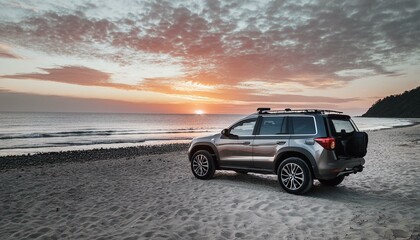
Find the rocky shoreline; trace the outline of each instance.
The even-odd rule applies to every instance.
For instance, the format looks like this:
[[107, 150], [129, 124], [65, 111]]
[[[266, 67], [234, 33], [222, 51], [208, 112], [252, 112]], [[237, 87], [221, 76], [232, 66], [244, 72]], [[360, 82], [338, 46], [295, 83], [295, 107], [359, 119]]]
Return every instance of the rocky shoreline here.
[[6, 156], [0, 157], [0, 170], [20, 168], [26, 166], [36, 166], [50, 164], [72, 162], [82, 162], [104, 160], [110, 159], [129, 158], [146, 155], [160, 154], [181, 151], [186, 151], [189, 145], [180, 143], [178, 144], [169, 144], [159, 145], [141, 146], [121, 148], [116, 148], [84, 150], [57, 152], [52, 152], [32, 154], [22, 155]]

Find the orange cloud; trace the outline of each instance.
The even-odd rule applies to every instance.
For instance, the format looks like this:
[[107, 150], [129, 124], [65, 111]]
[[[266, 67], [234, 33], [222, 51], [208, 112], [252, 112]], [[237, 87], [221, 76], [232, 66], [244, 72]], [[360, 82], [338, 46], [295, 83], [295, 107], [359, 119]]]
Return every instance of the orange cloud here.
[[320, 104], [333, 103], [342, 103], [358, 101], [358, 98], [343, 98], [320, 96], [307, 96], [295, 94], [285, 94], [284, 91], [274, 91], [272, 83], [263, 81], [254, 81], [244, 87], [243, 85], [233, 85], [220, 83], [212, 83], [211, 78], [212, 75], [202, 75], [205, 77], [211, 77], [202, 81], [195, 76], [178, 79], [179, 78], [154, 78], [144, 79], [139, 85], [132, 85], [110, 82], [112, 74], [89, 68], [80, 66], [62, 66], [55, 68], [39, 68], [45, 73], [31, 73], [0, 76], [2, 78], [25, 80], [31, 79], [34, 80], [49, 81], [86, 86], [96, 86], [113, 88], [127, 90], [139, 90], [178, 96], [198, 103], [207, 104], [221, 104], [244, 105], [279, 104], [283, 103], [288, 106], [292, 103], [306, 103], [310, 102]]
[[110, 82], [111, 73], [107, 73], [97, 70], [85, 67], [79, 66], [62, 66], [57, 68], [39, 68], [46, 73], [30, 73], [24, 74], [4, 75], [0, 76], [0, 78], [19, 79], [25, 80], [26, 79], [31, 79], [64, 83], [80, 85], [89, 86], [96, 86], [111, 87], [123, 89], [134, 89], [134, 87], [129, 85], [123, 84], [114, 83]]
[[[186, 74], [202, 84], [213, 83], [234, 85], [246, 81], [257, 79], [269, 82], [292, 82], [311, 87], [321, 88], [346, 84], [346, 82], [363, 77], [367, 71], [370, 75], [394, 75], [388, 68], [416, 54], [419, 48], [417, 32], [413, 22], [416, 21], [420, 5], [384, 3], [380, 8], [371, 8], [362, 3], [356, 5], [345, 2], [335, 2], [326, 6], [316, 2], [300, 5], [290, 2], [269, 2], [254, 5], [258, 10], [250, 9], [240, 2], [218, 1], [206, 1], [198, 7], [193, 4], [181, 4], [176, 1], [146, 1], [137, 8], [127, 9], [127, 14], [122, 16], [109, 16], [106, 10], [109, 6], [90, 6], [98, 16], [92, 17], [79, 9], [86, 9], [77, 5], [74, 10], [51, 10], [20, 18], [11, 22], [0, 22], [1, 40], [16, 41], [23, 46], [42, 50], [56, 54], [65, 54], [81, 56], [94, 56], [124, 63], [134, 64], [143, 60], [138, 54], [164, 55], [182, 62]], [[362, 75], [341, 73], [362, 68]], [[100, 51], [102, 46], [107, 51]]]
[[192, 80], [168, 79], [164, 78], [146, 79], [140, 85], [142, 89], [154, 92], [158, 92], [167, 94], [188, 95], [199, 96], [217, 100], [221, 103], [228, 101], [232, 103], [236, 102], [241, 103], [264, 102], [286, 103], [293, 102], [307, 102], [326, 103], [330, 102], [339, 103], [358, 101], [361, 99], [357, 98], [341, 98], [321, 96], [309, 96], [294, 94], [274, 93], [270, 93], [270, 83], [261, 81], [257, 87], [247, 89], [236, 86], [217, 84], [209, 85], [211, 84], [205, 85], [200, 82], [195, 82]]
[[14, 54], [8, 49], [11, 49], [7, 46], [2, 44], [0, 44], [0, 58], [6, 58], [17, 59], [21, 59], [21, 57]]

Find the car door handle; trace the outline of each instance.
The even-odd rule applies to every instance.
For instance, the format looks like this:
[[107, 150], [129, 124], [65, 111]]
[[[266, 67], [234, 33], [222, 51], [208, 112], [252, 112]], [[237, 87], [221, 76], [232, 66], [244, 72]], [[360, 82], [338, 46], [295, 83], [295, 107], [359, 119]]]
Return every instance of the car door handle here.
[[277, 141], [276, 144], [281, 145], [285, 144], [287, 142], [285, 141]]
[[246, 141], [241, 144], [245, 145], [250, 145], [252, 143], [250, 141]]

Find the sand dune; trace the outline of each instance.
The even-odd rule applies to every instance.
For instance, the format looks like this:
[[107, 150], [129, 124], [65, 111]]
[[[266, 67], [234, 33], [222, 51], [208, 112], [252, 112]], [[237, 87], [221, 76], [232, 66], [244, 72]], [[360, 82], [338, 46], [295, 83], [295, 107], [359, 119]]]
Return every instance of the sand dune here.
[[214, 179], [207, 181], [195, 179], [191, 173], [185, 151], [113, 160], [105, 160], [86, 162], [73, 162], [4, 170], [0, 172], [0, 239], [217, 239], [420, 239], [420, 125], [411, 127], [371, 132], [369, 150], [364, 172], [349, 177], [338, 187], [325, 187], [316, 182], [314, 188], [305, 196], [290, 195], [281, 190], [274, 175], [242, 174], [226, 171], [217, 172]]

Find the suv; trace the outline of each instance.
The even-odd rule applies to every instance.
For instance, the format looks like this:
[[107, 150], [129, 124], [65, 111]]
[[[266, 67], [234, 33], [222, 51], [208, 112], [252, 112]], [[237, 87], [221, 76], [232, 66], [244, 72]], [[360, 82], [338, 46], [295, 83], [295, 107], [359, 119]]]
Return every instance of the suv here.
[[364, 132], [360, 132], [349, 116], [337, 111], [312, 109], [298, 110], [285, 109], [273, 111], [269, 108], [258, 108], [256, 113], [243, 118], [218, 134], [205, 137], [194, 138], [191, 143], [188, 152], [192, 172], [198, 179], [208, 179], [212, 178], [216, 170], [232, 170], [244, 174], [251, 172], [267, 174], [277, 174], [280, 185], [287, 193], [302, 194], [306, 192], [312, 187], [313, 179], [318, 179], [323, 185], [334, 186], [340, 184], [348, 174], [362, 172], [365, 161], [364, 157], [367, 151], [368, 135]]

